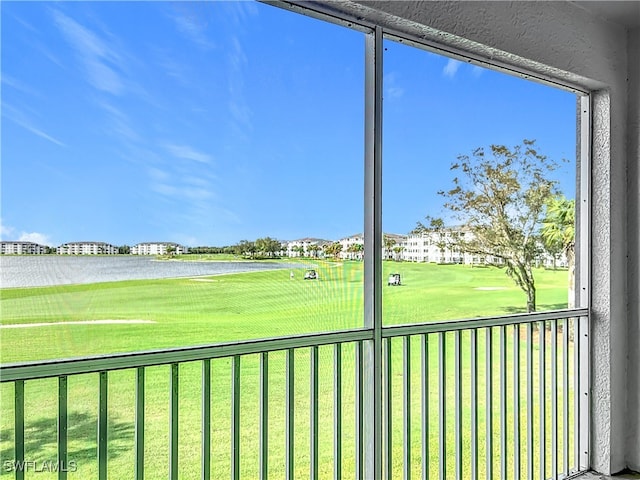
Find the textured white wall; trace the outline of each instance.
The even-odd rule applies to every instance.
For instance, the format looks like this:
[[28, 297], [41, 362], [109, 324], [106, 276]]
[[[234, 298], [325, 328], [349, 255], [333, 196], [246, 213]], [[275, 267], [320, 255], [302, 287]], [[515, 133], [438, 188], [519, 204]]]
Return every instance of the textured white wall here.
[[[637, 33], [629, 37], [634, 45], [627, 49], [627, 33], [624, 28], [595, 18], [569, 2], [439, 2], [413, 1], [377, 1], [335, 2], [333, 8], [373, 21], [381, 25], [546, 75], [574, 82], [594, 91], [594, 146], [592, 172], [593, 193], [592, 330], [592, 436], [591, 463], [593, 468], [604, 473], [614, 473], [626, 467], [640, 465], [638, 421], [638, 375], [638, 252], [637, 233], [639, 220], [637, 208], [628, 210], [636, 244], [627, 247], [627, 200], [638, 203], [637, 156], [638, 82], [636, 73], [633, 99], [637, 107], [628, 106], [627, 61], [637, 70]], [[631, 198], [627, 198], [627, 156], [636, 155], [635, 178], [629, 185]], [[630, 275], [631, 297], [627, 298], [627, 253], [636, 275]], [[627, 313], [635, 315], [633, 323], [627, 323]], [[630, 352], [628, 360], [627, 337], [630, 332]], [[627, 381], [634, 391], [627, 396]], [[627, 124], [633, 115], [636, 127]], [[625, 445], [632, 438], [634, 447]], [[631, 367], [627, 377], [627, 365]]]
[[629, 239], [628, 254], [629, 259], [628, 270], [629, 307], [628, 311], [629, 317], [628, 339], [629, 345], [627, 390], [628, 394], [627, 407], [629, 426], [627, 441], [627, 461], [630, 468], [640, 471], [640, 300], [640, 207], [640, 59], [640, 27], [628, 33], [628, 50], [629, 78], [628, 127], [629, 131], [628, 148], [628, 226]]

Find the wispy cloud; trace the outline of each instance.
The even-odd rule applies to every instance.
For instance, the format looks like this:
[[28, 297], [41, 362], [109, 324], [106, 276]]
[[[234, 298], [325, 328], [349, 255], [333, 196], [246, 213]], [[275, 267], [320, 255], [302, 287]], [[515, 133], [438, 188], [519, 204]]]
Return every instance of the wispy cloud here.
[[98, 106], [107, 113], [110, 124], [109, 125], [110, 133], [114, 134], [119, 139], [131, 142], [141, 142], [142, 140], [133, 125], [133, 123], [127, 114], [109, 102], [98, 100], [97, 102]]
[[386, 99], [400, 98], [404, 95], [404, 89], [398, 85], [398, 75], [394, 72], [390, 72], [384, 76], [383, 80], [384, 88], [384, 95]]
[[39, 41], [34, 43], [35, 48], [41, 52], [43, 56], [44, 56], [50, 61], [55, 64], [59, 67], [64, 68], [64, 64], [56, 54], [52, 52], [49, 48]]
[[3, 84], [16, 90], [28, 95], [41, 98], [42, 94], [38, 92], [28, 85], [26, 83], [22, 82], [15, 78], [10, 76], [3, 72], [1, 79]]
[[456, 74], [458, 70], [463, 63], [463, 62], [453, 59], [448, 59], [447, 63], [444, 68], [443, 70], [443, 74], [448, 77], [453, 78]]
[[207, 36], [207, 28], [206, 13], [203, 9], [207, 8], [206, 3], [193, 2], [185, 3], [183, 4], [177, 4], [175, 12], [171, 17], [175, 24], [177, 29], [183, 36], [196, 45], [204, 50], [211, 50], [216, 47], [215, 43]]
[[117, 70], [122, 59], [120, 55], [111, 47], [109, 42], [100, 37], [96, 32], [92, 31], [59, 11], [53, 10], [53, 16], [54, 22], [70, 45], [77, 53], [86, 71], [89, 83], [97, 89], [116, 95], [122, 94], [124, 90], [124, 84]]
[[157, 64], [160, 66], [167, 76], [176, 80], [182, 85], [191, 87], [195, 85], [192, 79], [193, 74], [189, 70], [186, 64], [183, 64], [179, 62], [173, 57], [166, 52], [159, 49], [155, 49], [154, 52], [157, 59]]
[[184, 204], [186, 209], [196, 207], [201, 208], [205, 207], [204, 202], [214, 197], [214, 193], [209, 182], [203, 179], [196, 179], [195, 177], [183, 176], [175, 171], [164, 170], [156, 167], [151, 167], [148, 171], [151, 182], [151, 189], [155, 192], [167, 197], [189, 202]]
[[2, 223], [2, 219], [0, 219], [0, 239], [5, 240], [14, 238], [13, 237], [13, 235], [15, 230], [13, 227], [6, 225]]
[[472, 68], [472, 75], [475, 77], [479, 77], [483, 73], [485, 69], [479, 66], [475, 65]]
[[187, 160], [191, 160], [202, 163], [211, 163], [212, 157], [205, 153], [200, 152], [189, 146], [185, 145], [168, 144], [164, 146], [168, 152], [175, 157]]
[[244, 85], [245, 71], [249, 62], [242, 46], [241, 40], [238, 36], [234, 36], [231, 40], [231, 44], [228, 50], [227, 58], [228, 64], [228, 90], [229, 96], [228, 105], [231, 121], [232, 129], [241, 137], [247, 137], [252, 128], [251, 118], [253, 113], [246, 100], [244, 93]]
[[19, 122], [15, 122], [32, 133], [61, 147], [67, 147], [64, 143], [57, 139], [51, 136], [39, 129], [31, 125]]
[[48, 134], [36, 126], [33, 121], [29, 120], [27, 116], [21, 111], [4, 103], [2, 106], [2, 116], [37, 136], [62, 147], [67, 147], [64, 143], [58, 139]]
[[252, 2], [244, 2], [226, 2], [222, 5], [225, 7], [225, 18], [228, 18], [234, 30], [245, 25], [246, 22], [250, 16], [258, 15], [259, 11], [255, 4]]
[[[198, 230], [214, 235], [212, 229], [214, 225], [218, 228], [225, 224], [236, 224], [240, 223], [238, 215], [224, 204], [226, 199], [219, 195], [215, 183], [216, 178], [208, 165], [201, 163], [186, 165], [174, 162], [165, 162], [148, 167], [149, 189], [157, 195], [159, 204], [180, 205], [179, 209], [168, 208], [163, 210], [163, 224], [171, 223], [178, 230], [184, 226], [183, 231], [191, 231]], [[179, 149], [181, 153], [189, 152], [192, 148], [188, 147]], [[199, 242], [186, 242], [193, 245]]]
[[[19, 24], [33, 33], [37, 34], [39, 33], [38, 29], [18, 15], [10, 15], [11, 19]], [[7, 14], [3, 12], [3, 15], [7, 15]]]

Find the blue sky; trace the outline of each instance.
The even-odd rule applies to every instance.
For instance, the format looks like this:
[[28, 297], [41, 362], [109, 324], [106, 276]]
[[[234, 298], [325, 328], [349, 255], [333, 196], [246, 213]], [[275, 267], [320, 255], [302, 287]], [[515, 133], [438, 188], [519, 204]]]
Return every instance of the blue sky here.
[[[267, 235], [285, 240], [308, 236], [335, 239], [362, 231], [363, 195], [364, 34], [266, 5], [244, 2], [2, 2], [2, 92], [1, 235], [3, 240], [29, 240], [52, 245], [73, 241], [104, 241], [117, 245], [151, 241], [174, 241], [188, 245], [226, 245]], [[435, 192], [450, 185], [449, 166], [458, 155], [492, 143], [517, 144], [524, 138], [537, 139], [540, 150], [549, 157], [575, 159], [575, 95], [388, 41], [384, 44], [384, 231], [407, 234], [426, 214], [440, 215], [441, 200]], [[568, 196], [573, 196], [573, 162], [558, 178]]]

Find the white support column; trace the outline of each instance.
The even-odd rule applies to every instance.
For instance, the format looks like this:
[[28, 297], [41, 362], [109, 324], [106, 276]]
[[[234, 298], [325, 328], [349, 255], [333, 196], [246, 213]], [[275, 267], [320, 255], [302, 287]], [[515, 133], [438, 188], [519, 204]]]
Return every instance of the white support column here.
[[[575, 290], [576, 308], [589, 308], [591, 304], [591, 227], [592, 196], [591, 191], [591, 143], [592, 139], [591, 108], [591, 97], [586, 95], [578, 98], [577, 105], [578, 134], [577, 143], [578, 150], [577, 167], [577, 178], [578, 182], [576, 208], [577, 229], [576, 234], [576, 253]], [[591, 415], [590, 400], [591, 393], [590, 368], [590, 346], [589, 317], [583, 317], [576, 320], [578, 322], [575, 331], [576, 373], [578, 380], [577, 420], [577, 466], [581, 471], [590, 468], [590, 419]]]
[[364, 343], [364, 443], [364, 477], [368, 479], [382, 478], [382, 290], [381, 256], [382, 248], [382, 153], [382, 28], [376, 27], [372, 34], [366, 35], [365, 78], [365, 176], [364, 201], [365, 211], [364, 246], [365, 250], [364, 261], [364, 326], [374, 330], [374, 339]]
[[640, 54], [640, 26], [628, 32], [628, 64], [629, 68], [628, 79], [628, 112], [627, 117], [629, 122], [627, 164], [628, 185], [627, 200], [628, 210], [627, 214], [628, 240], [627, 252], [629, 260], [627, 268], [628, 308], [628, 329], [627, 398], [628, 424], [626, 462], [628, 467], [635, 470], [640, 470], [640, 345], [640, 279], [640, 115], [640, 62], [636, 61]]
[[599, 90], [592, 93], [591, 194], [592, 223], [591, 234], [591, 313], [590, 330], [591, 378], [590, 467], [599, 472], [607, 474], [617, 473], [626, 467], [625, 459], [626, 407], [627, 326], [626, 265], [626, 184], [625, 157], [620, 147], [625, 143], [624, 127], [612, 128], [626, 106], [625, 98], [618, 86], [608, 90]]

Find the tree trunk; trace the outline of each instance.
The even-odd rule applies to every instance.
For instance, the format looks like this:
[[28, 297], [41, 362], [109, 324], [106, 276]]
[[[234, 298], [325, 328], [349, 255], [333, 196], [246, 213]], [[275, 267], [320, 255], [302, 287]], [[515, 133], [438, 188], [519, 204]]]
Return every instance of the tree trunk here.
[[530, 285], [527, 291], [527, 309], [528, 313], [531, 313], [536, 311], [536, 291], [534, 286]]

